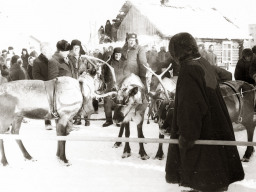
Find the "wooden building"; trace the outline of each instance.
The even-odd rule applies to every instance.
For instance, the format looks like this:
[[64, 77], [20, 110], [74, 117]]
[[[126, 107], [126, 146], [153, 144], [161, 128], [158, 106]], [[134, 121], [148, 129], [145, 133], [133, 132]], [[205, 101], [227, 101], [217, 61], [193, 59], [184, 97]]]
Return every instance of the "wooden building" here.
[[[244, 39], [249, 39], [249, 34], [243, 31], [229, 19], [221, 14], [218, 10], [214, 8], [210, 9], [194, 8], [190, 6], [186, 6], [182, 7], [169, 4], [168, 6], [161, 6], [160, 4], [148, 3], [141, 3], [126, 1], [126, 2], [121, 9], [116, 19], [119, 22], [117, 32], [117, 39], [120, 41], [124, 41], [126, 37], [126, 32], [133, 32], [137, 33], [140, 41], [140, 37], [150, 37], [147, 39], [158, 37], [158, 40], [153, 40], [156, 45], [160, 43], [162, 47], [163, 45], [167, 46], [170, 37], [179, 32], [188, 32], [196, 38], [199, 44], [204, 44], [207, 50], [210, 44], [214, 45], [215, 51], [218, 57], [218, 65], [227, 67], [231, 65], [235, 66], [243, 49]], [[148, 45], [153, 44], [150, 41]]]

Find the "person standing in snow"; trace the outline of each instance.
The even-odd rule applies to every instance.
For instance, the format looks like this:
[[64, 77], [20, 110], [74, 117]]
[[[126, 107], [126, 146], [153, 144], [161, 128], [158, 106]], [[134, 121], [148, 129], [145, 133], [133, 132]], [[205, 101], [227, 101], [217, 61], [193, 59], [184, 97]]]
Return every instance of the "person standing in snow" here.
[[171, 139], [178, 139], [179, 144], [169, 144], [166, 166], [166, 181], [169, 183], [174, 183], [200, 191], [226, 191], [231, 183], [244, 180], [244, 171], [240, 159], [238, 151], [236, 146], [208, 145], [194, 145], [196, 140], [212, 140], [235, 141], [235, 137], [232, 125], [226, 105], [221, 94], [220, 88], [217, 81], [216, 74], [211, 64], [201, 57], [199, 53], [196, 41], [189, 33], [179, 33], [172, 37], [169, 44], [169, 50], [172, 56], [181, 66], [179, 76], [177, 81], [174, 110], [174, 114], [171, 129]]

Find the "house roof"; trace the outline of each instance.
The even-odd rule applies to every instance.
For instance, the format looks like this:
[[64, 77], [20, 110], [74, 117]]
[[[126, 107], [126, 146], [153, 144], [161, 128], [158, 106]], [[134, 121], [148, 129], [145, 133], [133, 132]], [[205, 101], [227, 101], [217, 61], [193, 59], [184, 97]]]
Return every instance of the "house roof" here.
[[248, 39], [250, 38], [248, 33], [240, 28], [236, 25], [229, 19], [221, 14], [217, 9], [213, 8], [194, 8], [191, 6], [171, 6], [173, 5], [165, 6], [160, 6], [160, 4], [146, 3], [138, 3], [134, 0], [131, 4], [130, 0], [129, 3], [150, 21], [156, 28], [160, 34], [165, 37], [170, 37], [177, 33], [182, 32], [187, 32], [191, 34], [196, 38], [224, 39]]

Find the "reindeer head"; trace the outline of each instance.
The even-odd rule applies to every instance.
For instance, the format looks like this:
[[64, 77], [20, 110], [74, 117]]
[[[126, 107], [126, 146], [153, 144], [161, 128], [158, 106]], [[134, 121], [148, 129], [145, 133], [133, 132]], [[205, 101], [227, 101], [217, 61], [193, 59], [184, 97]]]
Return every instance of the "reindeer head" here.
[[124, 80], [121, 84], [120, 88], [118, 89], [115, 102], [116, 102], [117, 106], [115, 110], [113, 119], [116, 123], [125, 122], [136, 119], [137, 118], [142, 105], [147, 105], [147, 103], [145, 99], [145, 88], [139, 77], [133, 74], [132, 74], [125, 78]]

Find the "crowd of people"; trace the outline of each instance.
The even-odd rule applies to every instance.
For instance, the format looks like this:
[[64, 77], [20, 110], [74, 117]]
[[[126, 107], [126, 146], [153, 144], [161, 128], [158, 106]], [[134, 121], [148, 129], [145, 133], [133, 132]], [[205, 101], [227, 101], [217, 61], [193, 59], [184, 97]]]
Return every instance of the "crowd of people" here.
[[[169, 145], [166, 167], [166, 181], [169, 183], [178, 183], [183, 186], [187, 186], [196, 190], [211, 191], [225, 191], [231, 183], [244, 179], [244, 174], [236, 146], [202, 146], [194, 144], [196, 140], [235, 140], [232, 124], [225, 104], [220, 92], [219, 83], [218, 79], [232, 80], [232, 75], [225, 70], [221, 69], [216, 66], [217, 58], [213, 51], [213, 47], [211, 44], [208, 52], [204, 51], [202, 44], [198, 46], [195, 39], [189, 33], [180, 33], [173, 36], [170, 40], [168, 53], [163, 46], [158, 53], [154, 45], [147, 53], [145, 48], [139, 45], [137, 34], [133, 33], [127, 33], [126, 40], [123, 47], [114, 47], [110, 46], [102, 52], [97, 48], [92, 55], [109, 63], [114, 69], [117, 85], [114, 85], [110, 69], [105, 64], [102, 69], [102, 79], [106, 85], [106, 93], [112, 90], [121, 83], [123, 79], [133, 73], [139, 76], [146, 89], [148, 86], [148, 74], [146, 69], [143, 65], [149, 66], [157, 73], [161, 73], [163, 68], [166, 68], [172, 62], [172, 74], [168, 73], [167, 76], [179, 76], [177, 83], [173, 122], [171, 129], [171, 138], [179, 140], [179, 145], [173, 144]], [[46, 81], [62, 76], [68, 76], [76, 79], [84, 72], [94, 73], [95, 69], [89, 61], [80, 56], [86, 54], [81, 42], [75, 38], [71, 43], [65, 40], [61, 40], [56, 43], [56, 49], [54, 55], [49, 43], [45, 42], [41, 43], [40, 48], [40, 55], [35, 50], [28, 53], [27, 49], [23, 48], [20, 55], [15, 55], [13, 47], [9, 47], [8, 50], [2, 50], [2, 54], [0, 58], [1, 75], [11, 81], [26, 79], [34, 79]], [[256, 79], [256, 57], [255, 59], [256, 46], [251, 49], [244, 49], [242, 58], [238, 61], [235, 72], [235, 79], [240, 80], [255, 84]], [[106, 121], [102, 126], [107, 127], [113, 124], [112, 117], [112, 111], [115, 105], [110, 96], [104, 98], [104, 109]], [[81, 125], [81, 115], [80, 111], [76, 116], [74, 124]], [[51, 121], [45, 118], [45, 125], [46, 129], [51, 129]]]

